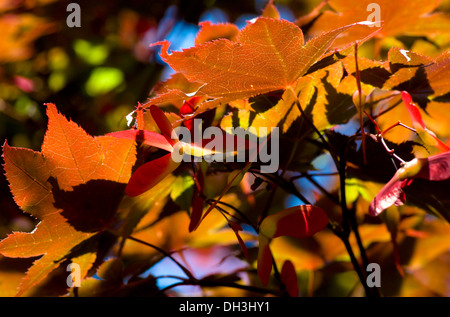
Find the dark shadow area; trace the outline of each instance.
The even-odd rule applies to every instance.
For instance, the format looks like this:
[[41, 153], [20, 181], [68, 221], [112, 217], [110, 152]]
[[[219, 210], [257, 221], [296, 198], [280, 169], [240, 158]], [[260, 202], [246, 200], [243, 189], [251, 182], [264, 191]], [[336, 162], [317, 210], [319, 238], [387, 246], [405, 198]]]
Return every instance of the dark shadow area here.
[[3, 272], [24, 272], [31, 266], [33, 262], [40, 258], [42, 256], [27, 258], [9, 258], [1, 256], [0, 257], [0, 271]]
[[[393, 245], [391, 241], [381, 242], [368, 248], [368, 254], [369, 262], [380, 265], [381, 275], [381, 287], [379, 290], [382, 296], [394, 296], [402, 289], [403, 278], [396, 267], [393, 252]], [[415, 244], [415, 239], [407, 238], [399, 243], [399, 248], [401, 251], [400, 258], [402, 263], [407, 263], [407, 259], [409, 259], [413, 252]]]
[[284, 92], [284, 90], [276, 90], [278, 91], [273, 91], [266, 94], [257, 95], [257, 96], [249, 98], [249, 104], [250, 102], [252, 108], [258, 113], [266, 112], [267, 111], [278, 103], [282, 96]]
[[[374, 67], [372, 68], [368, 68], [360, 71], [360, 76], [361, 82], [367, 84], [371, 85], [375, 87], [382, 88], [384, 84], [389, 78], [391, 74], [390, 72], [385, 69], [381, 67]], [[355, 72], [351, 75], [355, 76]]]
[[[395, 163], [398, 169], [398, 162], [394, 160], [385, 150], [382, 144], [370, 137], [366, 137], [366, 152], [367, 164], [364, 163], [364, 159], [362, 145], [358, 146], [353, 138], [334, 132], [328, 130], [327, 135], [330, 144], [332, 144], [338, 153], [346, 153], [346, 159], [349, 164], [347, 170], [350, 177], [358, 177], [363, 180], [373, 181], [381, 183], [385, 183], [389, 181], [396, 171]], [[409, 141], [400, 144], [396, 144], [385, 140], [388, 147], [394, 150], [396, 154], [404, 160], [409, 161], [414, 158], [412, 151], [413, 147], [417, 143]]]
[[422, 67], [418, 67], [416, 72], [413, 77], [409, 80], [402, 83], [392, 88], [394, 90], [407, 91], [411, 94], [413, 101], [419, 105], [426, 113], [426, 108], [429, 102], [428, 96], [433, 95], [434, 91], [430, 85], [425, 69], [426, 65]]
[[318, 61], [311, 66], [303, 76], [314, 73], [314, 72], [327, 67], [346, 57], [348, 55], [344, 55], [339, 52], [335, 53], [327, 56]]
[[410, 203], [423, 209], [430, 213], [443, 218], [448, 222], [450, 222], [450, 179], [443, 181], [431, 181], [423, 179], [414, 179], [412, 183], [404, 189], [406, 196], [406, 203]]
[[407, 68], [411, 69], [420, 67], [425, 65], [422, 63], [412, 64], [410, 61], [408, 65], [407, 64], [399, 63], [394, 63], [390, 62], [389, 65], [389, 67], [392, 73], [396, 73], [398, 70]]
[[309, 115], [311, 117], [314, 105], [317, 103], [318, 91], [317, 87], [314, 87], [314, 91], [313, 95], [310, 99], [310, 100], [309, 104], [305, 107], [305, 105], [301, 105], [304, 109], [305, 113]]
[[353, 105], [352, 96], [338, 92], [327, 80], [329, 73], [328, 71], [327, 74], [321, 81], [325, 89], [326, 93], [326, 114], [328, 122], [333, 125], [336, 124], [342, 124], [347, 123], [349, 119], [353, 117], [356, 113], [356, 109]]
[[69, 224], [79, 231], [86, 232], [96, 232], [106, 227], [114, 215], [123, 196], [126, 184], [118, 183], [113, 181], [103, 180], [91, 180], [84, 184], [73, 187], [73, 191], [65, 191], [60, 189], [56, 179], [52, 178], [48, 181], [52, 184], [52, 190], [55, 201], [54, 206], [59, 209], [62, 209], [61, 213], [67, 220]]
[[448, 93], [447, 93], [443, 95], [437, 97], [433, 99], [433, 101], [438, 102], [446, 103], [450, 103], [450, 92]]

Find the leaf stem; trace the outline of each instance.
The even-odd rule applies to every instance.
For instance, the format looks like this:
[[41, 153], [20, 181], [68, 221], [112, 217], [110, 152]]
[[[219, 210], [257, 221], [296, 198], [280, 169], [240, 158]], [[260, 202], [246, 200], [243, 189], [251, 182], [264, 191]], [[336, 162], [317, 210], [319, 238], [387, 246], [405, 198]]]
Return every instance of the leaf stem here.
[[[256, 227], [248, 217], [241, 211], [237, 208], [233, 206], [232, 205], [222, 201], [216, 201], [216, 206], [214, 207], [219, 208], [220, 208], [220, 210], [233, 217], [237, 220], [243, 223], [246, 223], [251, 226], [256, 230]], [[231, 214], [224, 209], [217, 206], [217, 204], [220, 204], [230, 208], [233, 210], [243, 218], [241, 219], [239, 218], [234, 215]], [[208, 199], [205, 201], [209, 204], [211, 204], [216, 200], [212, 199]]]
[[403, 127], [415, 133], [417, 133], [418, 132], [414, 129], [404, 124], [400, 121], [398, 121], [398, 122], [387, 128], [382, 132], [381, 133], [382, 136], [387, 132], [393, 128], [399, 126]]
[[289, 181], [285, 179], [279, 175], [275, 173], [271, 174], [267, 174], [261, 173], [255, 170], [256, 171], [251, 171], [253, 172], [269, 179], [278, 186], [278, 185], [286, 191], [294, 195], [301, 200], [306, 204], [311, 204], [309, 200], [302, 194], [301, 194], [293, 183], [289, 180]]
[[338, 198], [334, 196], [329, 192], [313, 178], [313, 176], [307, 173], [305, 173], [304, 176], [306, 178], [315, 186], [332, 201], [336, 204], [339, 205], [339, 200]]
[[358, 92], [358, 110], [359, 114], [360, 126], [362, 138], [362, 145], [364, 164], [367, 164], [366, 149], [365, 133], [364, 129], [363, 116], [363, 108], [364, 106], [362, 101], [362, 97], [361, 78], [358, 63], [358, 41], [356, 41], [355, 44], [355, 74]]
[[299, 175], [293, 176], [288, 180], [291, 182], [297, 179], [309, 176], [312, 177], [316, 177], [325, 176], [323, 177], [331, 176], [335, 176], [340, 174], [336, 172], [331, 172], [329, 173], [313, 173], [315, 174], [307, 173], [302, 173]]
[[257, 293], [264, 294], [278, 295], [278, 292], [274, 290], [263, 288], [253, 286], [234, 283], [230, 282], [226, 282], [209, 280], [199, 280], [193, 279], [195, 280], [188, 280], [182, 281], [169, 285], [164, 288], [159, 290], [158, 293], [162, 293], [166, 291], [175, 287], [182, 286], [187, 286], [187, 285], [203, 287], [226, 287], [239, 289]]
[[355, 210], [353, 207], [350, 211], [349, 221], [350, 219], [350, 225], [355, 235], [356, 240], [360, 253], [363, 265], [363, 267], [367, 268], [369, 264], [369, 263], [366, 251], [362, 242], [362, 240], [359, 232], [358, 225], [356, 219]]

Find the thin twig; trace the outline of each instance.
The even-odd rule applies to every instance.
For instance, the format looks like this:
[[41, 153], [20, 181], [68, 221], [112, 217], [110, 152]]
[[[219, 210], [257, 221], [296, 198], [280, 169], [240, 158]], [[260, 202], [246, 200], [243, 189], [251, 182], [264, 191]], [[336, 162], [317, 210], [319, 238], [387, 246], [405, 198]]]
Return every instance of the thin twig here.
[[[216, 206], [214, 207], [219, 208], [220, 208], [217, 204], [220, 204], [230, 208], [234, 210], [238, 215], [244, 219], [241, 219], [231, 214], [227, 211], [225, 209], [221, 208], [221, 211], [222, 211], [233, 217], [237, 220], [243, 223], [246, 223], [254, 228], [256, 228], [256, 227], [248, 217], [241, 211], [237, 208], [233, 206], [232, 205], [222, 201], [216, 201]], [[211, 203], [215, 201], [214, 199], [208, 199], [205, 201], [209, 204], [213, 204]]]
[[338, 172], [322, 173], [313, 173], [313, 174], [306, 172], [307, 173], [302, 173], [299, 175], [292, 176], [289, 180], [291, 182], [300, 178], [307, 177], [307, 175], [311, 176], [312, 177], [320, 177], [335, 176], [340, 174]]
[[326, 189], [315, 180], [314, 180], [313, 176], [307, 173], [304, 173], [305, 177], [314, 185], [333, 202], [338, 205], [340, 204], [339, 199], [326, 190]]
[[188, 277], [194, 279], [194, 278], [191, 272], [184, 266], [174, 258], [171, 254], [155, 245], [134, 237], [130, 235], [126, 236], [125, 236], [118, 232], [112, 229], [107, 229], [107, 231], [117, 236], [137, 242], [150, 247], [156, 250], [173, 261]]

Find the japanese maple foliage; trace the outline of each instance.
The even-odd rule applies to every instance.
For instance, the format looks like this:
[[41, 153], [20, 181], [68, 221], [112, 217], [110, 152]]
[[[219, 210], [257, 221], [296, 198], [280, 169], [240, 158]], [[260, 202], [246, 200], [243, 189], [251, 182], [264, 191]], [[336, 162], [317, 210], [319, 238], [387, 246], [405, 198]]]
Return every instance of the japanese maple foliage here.
[[[52, 103], [44, 103], [48, 120], [40, 151], [11, 145], [15, 139], [3, 143], [3, 167], [13, 201], [34, 223], [29, 231], [8, 230], [0, 244], [0, 295], [32, 296], [50, 295], [71, 296], [179, 296], [190, 295], [176, 286], [194, 285], [206, 296], [448, 296], [448, 286], [441, 282], [450, 275], [448, 252], [450, 245], [450, 147], [449, 106], [450, 102], [449, 61], [448, 12], [440, 11], [439, 1], [379, 1], [381, 22], [368, 18], [370, 2], [330, 0], [297, 15], [294, 23], [281, 18], [276, 1], [269, 1], [259, 15], [240, 28], [234, 23], [200, 22], [193, 46], [176, 51], [167, 39], [155, 37], [150, 49], [161, 48], [160, 57], [175, 73], [153, 86], [146, 100], [126, 106], [128, 127], [103, 129], [101, 135], [92, 136], [82, 122], [69, 120], [69, 111]], [[29, 33], [16, 54], [0, 52], [9, 61], [30, 56], [29, 43], [35, 36], [49, 32], [47, 22], [44, 29]], [[366, 278], [370, 262], [381, 265], [381, 287], [372, 287]], [[39, 87], [38, 81], [11, 81], [24, 93], [30, 94]], [[78, 284], [69, 283], [75, 271], [66, 271], [70, 264], [79, 266]], [[159, 269], [169, 270], [166, 260], [183, 272], [180, 276]], [[267, 156], [277, 165], [274, 171], [264, 171]], [[177, 282], [161, 287], [160, 279], [170, 277]], [[247, 132], [244, 136], [232, 134], [233, 128]], [[10, 263], [17, 260], [24, 263], [12, 269]], [[100, 97], [114, 100], [113, 93]], [[207, 135], [209, 127], [218, 134]], [[190, 133], [190, 141], [180, 131]], [[41, 65], [39, 58], [32, 64]]]
[[[3, 149], [5, 162], [4, 167], [16, 203], [26, 212], [39, 219], [39, 223], [34, 231], [30, 233], [15, 232], [0, 242], [0, 253], [5, 256], [14, 257], [34, 257], [43, 255], [28, 271], [18, 291], [18, 295], [24, 294], [42, 280], [64, 260], [72, 257], [71, 253], [74, 248], [108, 226], [120, 202], [120, 196], [131, 175], [131, 169], [136, 159], [135, 141], [104, 136], [98, 137], [90, 136], [81, 128], [61, 115], [54, 104], [47, 104], [47, 114], [49, 118], [48, 129], [43, 142], [41, 153], [22, 148], [14, 148], [5, 143]], [[92, 262], [86, 262], [86, 273]]]

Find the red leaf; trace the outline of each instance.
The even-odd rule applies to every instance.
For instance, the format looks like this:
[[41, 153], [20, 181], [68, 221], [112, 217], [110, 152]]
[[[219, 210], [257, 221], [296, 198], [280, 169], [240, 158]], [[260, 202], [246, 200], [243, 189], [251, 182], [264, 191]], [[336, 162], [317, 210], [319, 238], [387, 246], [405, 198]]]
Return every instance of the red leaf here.
[[417, 106], [412, 102], [412, 98], [408, 92], [402, 90], [401, 95], [402, 99], [408, 111], [412, 121], [413, 126], [420, 137], [425, 144], [437, 147], [442, 152], [450, 151], [450, 147], [441, 141], [431, 130], [427, 129], [425, 125], [419, 110]]
[[189, 226], [189, 232], [191, 232], [195, 230], [199, 224], [202, 216], [204, 205], [204, 200], [200, 194], [197, 189], [194, 191], [194, 195], [192, 205], [191, 218]]
[[320, 207], [309, 205], [302, 205], [289, 208], [267, 217], [262, 221], [259, 230], [258, 268], [258, 274], [263, 284], [267, 285], [272, 267], [272, 254], [269, 247], [269, 243], [271, 239], [281, 236], [288, 236], [298, 238], [303, 238], [311, 236], [325, 228], [328, 223], [328, 218], [325, 212]]
[[175, 142], [172, 138], [172, 133], [173, 129], [171, 124], [169, 120], [167, 118], [162, 110], [158, 107], [154, 105], [150, 105], [150, 112], [162, 134], [172, 146]]
[[418, 125], [419, 125], [423, 128], [425, 128], [425, 124], [424, 123], [421, 115], [418, 108], [412, 103], [412, 98], [408, 92], [402, 90], [401, 95], [402, 99], [404, 103], [405, 104], [411, 118], [414, 127]]
[[125, 190], [127, 195], [133, 197], [137, 196], [147, 191], [153, 187], [163, 179], [169, 174], [175, 170], [180, 164], [172, 160], [171, 153], [169, 153], [157, 159], [148, 162], [139, 167], [132, 175]]
[[182, 117], [187, 114], [192, 114], [194, 111], [194, 109], [190, 103], [186, 101], [180, 109], [179, 113]]
[[303, 238], [311, 236], [320, 231], [328, 224], [328, 218], [325, 212], [319, 207], [311, 205], [301, 205], [286, 209], [275, 214], [265, 218], [260, 227], [260, 234], [263, 234], [270, 239], [282, 236], [289, 236], [299, 238]]
[[413, 178], [421, 178], [426, 179], [432, 181], [440, 181], [445, 180], [450, 178], [450, 152], [444, 152], [429, 157], [424, 159], [417, 159], [423, 163], [421, 166], [420, 172], [416, 174]]
[[228, 222], [231, 228], [234, 232], [235, 233], [241, 248], [246, 258], [250, 263], [251, 261], [248, 250], [244, 242], [238, 232], [243, 230], [241, 226], [237, 223], [231, 220], [228, 221]]
[[[248, 150], [258, 150], [258, 145], [257, 140], [252, 140], [252, 138], [245, 138], [245, 135], [235, 134], [226, 133], [223, 129], [221, 135], [218, 136], [214, 133], [211, 138], [202, 138], [200, 146], [204, 148], [209, 144], [211, 148], [213, 146], [210, 144], [220, 144], [223, 150], [218, 152], [226, 152], [230, 154], [232, 152]], [[213, 150], [218, 151], [218, 149], [216, 148]]]
[[281, 272], [281, 280], [286, 287], [287, 292], [288, 292], [291, 297], [297, 297], [299, 292], [298, 288], [298, 284], [297, 275], [294, 266], [291, 261], [287, 260], [286, 260], [283, 265]]

